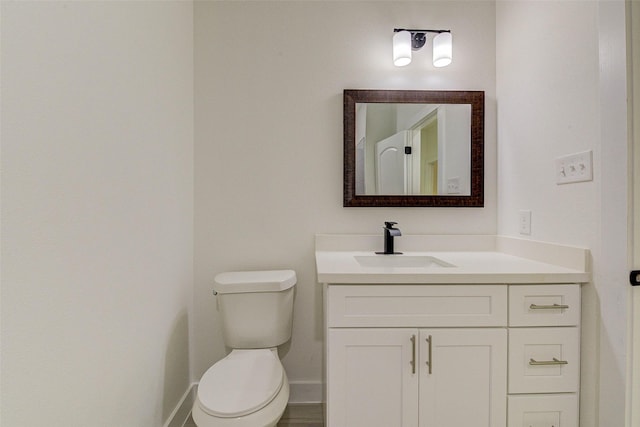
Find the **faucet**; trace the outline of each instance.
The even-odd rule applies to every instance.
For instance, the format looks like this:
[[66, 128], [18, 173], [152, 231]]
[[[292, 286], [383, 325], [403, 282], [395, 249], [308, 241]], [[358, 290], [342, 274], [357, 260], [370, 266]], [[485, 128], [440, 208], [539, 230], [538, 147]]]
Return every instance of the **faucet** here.
[[394, 227], [398, 222], [385, 222], [385, 226], [383, 227], [384, 233], [384, 252], [376, 252], [376, 254], [392, 255], [393, 254], [401, 254], [401, 252], [394, 252], [394, 237], [400, 236], [402, 235], [400, 230]]

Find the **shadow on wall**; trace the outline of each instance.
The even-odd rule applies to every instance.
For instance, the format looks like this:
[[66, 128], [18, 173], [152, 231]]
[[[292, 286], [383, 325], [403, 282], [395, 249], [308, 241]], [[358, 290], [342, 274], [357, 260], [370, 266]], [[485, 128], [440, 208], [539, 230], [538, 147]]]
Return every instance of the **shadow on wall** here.
[[190, 386], [189, 363], [189, 341], [188, 318], [187, 311], [183, 310], [179, 314], [175, 322], [169, 338], [165, 355], [165, 360], [164, 385], [162, 407], [162, 416], [163, 424], [167, 422], [172, 413], [179, 403], [185, 393]]

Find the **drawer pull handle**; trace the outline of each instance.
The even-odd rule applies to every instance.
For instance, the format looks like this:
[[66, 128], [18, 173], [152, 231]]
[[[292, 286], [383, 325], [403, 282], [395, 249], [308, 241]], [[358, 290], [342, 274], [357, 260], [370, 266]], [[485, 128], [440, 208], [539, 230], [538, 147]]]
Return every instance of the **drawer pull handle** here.
[[416, 336], [412, 334], [411, 340], [410, 338], [412, 345], [412, 359], [410, 363], [412, 367], [412, 374], [415, 374], [416, 370]]
[[570, 305], [563, 304], [543, 305], [531, 304], [529, 309], [536, 310], [540, 310], [559, 309], [568, 309]]
[[555, 358], [554, 358], [550, 361], [537, 361], [533, 359], [530, 359], [529, 364], [529, 365], [536, 366], [560, 365], [567, 365], [568, 361], [563, 360], [559, 360]]
[[430, 334], [427, 339], [426, 337], [426, 341], [428, 344], [428, 361], [425, 363], [428, 367], [428, 374], [432, 374], [432, 337]]

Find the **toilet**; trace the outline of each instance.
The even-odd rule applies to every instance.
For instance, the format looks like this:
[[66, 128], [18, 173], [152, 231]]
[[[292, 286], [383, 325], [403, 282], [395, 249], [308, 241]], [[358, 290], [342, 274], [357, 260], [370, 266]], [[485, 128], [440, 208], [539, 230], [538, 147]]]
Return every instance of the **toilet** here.
[[214, 286], [222, 321], [223, 339], [232, 350], [227, 356], [210, 367], [201, 378], [191, 416], [198, 427], [275, 427], [285, 409], [289, 396], [289, 386], [287, 377], [278, 355], [277, 347], [291, 339], [294, 289], [297, 274], [292, 270], [229, 272], [219, 274], [215, 277]]

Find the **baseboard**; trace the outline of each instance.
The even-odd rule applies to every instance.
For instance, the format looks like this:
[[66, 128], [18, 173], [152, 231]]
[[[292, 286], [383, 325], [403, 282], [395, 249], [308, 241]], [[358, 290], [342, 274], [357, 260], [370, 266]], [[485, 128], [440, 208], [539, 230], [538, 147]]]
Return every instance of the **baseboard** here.
[[195, 399], [197, 387], [197, 383], [192, 383], [185, 393], [169, 418], [163, 427], [183, 427], [189, 416]]
[[323, 401], [323, 385], [321, 382], [301, 381], [290, 381], [290, 393], [289, 402], [290, 404], [313, 403], [319, 403]]

